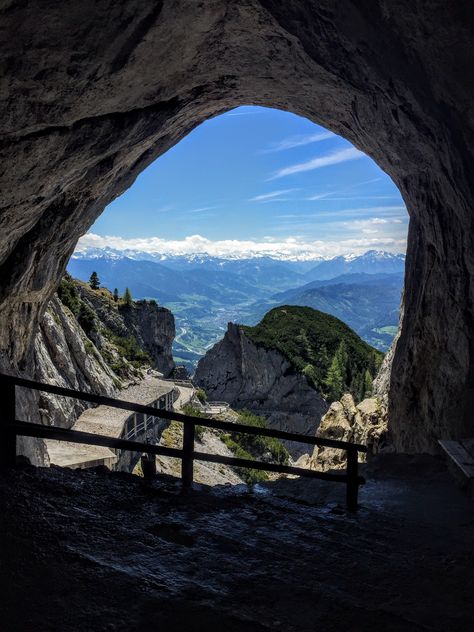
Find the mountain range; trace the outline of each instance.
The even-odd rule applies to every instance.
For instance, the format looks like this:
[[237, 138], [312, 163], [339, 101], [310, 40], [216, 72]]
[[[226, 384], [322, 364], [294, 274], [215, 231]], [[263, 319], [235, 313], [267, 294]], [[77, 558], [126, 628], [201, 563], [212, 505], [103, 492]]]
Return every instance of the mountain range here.
[[387, 350], [396, 331], [401, 292], [403, 285], [404, 255], [371, 250], [360, 256], [345, 256], [307, 261], [282, 260], [269, 257], [235, 258], [227, 259], [204, 254], [190, 255], [174, 255], [88, 248], [74, 254], [68, 265], [68, 273], [86, 282], [95, 270], [102, 284], [121, 293], [128, 287], [134, 298], [152, 298], [172, 310], [176, 318], [177, 332], [174, 348], [175, 361], [186, 363], [191, 370], [198, 360], [224, 333], [229, 321], [255, 325], [269, 309], [281, 304], [291, 304], [312, 307], [331, 314], [344, 321], [369, 343], [383, 351]]

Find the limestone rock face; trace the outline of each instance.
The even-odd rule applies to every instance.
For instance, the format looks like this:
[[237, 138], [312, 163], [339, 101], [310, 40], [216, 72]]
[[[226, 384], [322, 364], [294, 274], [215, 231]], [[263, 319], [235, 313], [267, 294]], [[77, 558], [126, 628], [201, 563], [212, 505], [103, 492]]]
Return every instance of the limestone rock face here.
[[474, 227], [473, 223], [474, 187], [471, 171], [474, 156], [473, 93], [472, 2], [377, 0], [371, 3], [334, 0], [278, 2], [266, 0], [195, 2], [188, 0], [165, 0], [147, 3], [136, 0], [48, 0], [38, 3], [10, 0], [2, 4], [2, 76], [0, 80], [0, 185], [1, 195], [0, 230], [0, 368], [32, 376], [34, 340], [45, 310], [79, 237], [86, 232], [107, 204], [130, 186], [143, 169], [205, 119], [244, 103], [275, 107], [305, 116], [350, 140], [379, 164], [399, 187], [410, 216], [406, 269], [405, 308], [400, 337], [394, 351], [388, 399], [389, 423], [397, 449], [411, 451], [435, 450], [437, 438], [471, 436], [474, 431]]
[[[356, 406], [351, 394], [345, 394], [340, 400], [332, 403], [328, 411], [323, 417], [316, 433], [317, 436], [332, 439], [367, 445], [369, 454], [393, 450], [387, 435], [387, 409], [378, 398], [367, 398]], [[331, 469], [346, 468], [346, 452], [332, 448], [315, 446], [312, 457], [301, 465], [324, 471]]]
[[[168, 375], [174, 366], [171, 349], [175, 333], [174, 318], [170, 311], [149, 303], [136, 303], [131, 307], [118, 308], [104, 295], [92, 290], [85, 284], [76, 281], [75, 286], [81, 299], [92, 311], [97, 324], [96, 330], [87, 337], [74, 315], [55, 295], [48, 305], [35, 339], [34, 352], [34, 379], [65, 387], [115, 397], [121, 388], [140, 378], [140, 372], [121, 355], [118, 348], [104, 333], [109, 331], [122, 338], [135, 337], [140, 347], [149, 353], [153, 367]], [[39, 416], [34, 421], [50, 425], [69, 428], [89, 405], [85, 402], [42, 393], [25, 401], [21, 408], [23, 419], [25, 414], [30, 418], [35, 408], [39, 407]], [[120, 375], [113, 371], [114, 364], [121, 366]]]
[[175, 366], [172, 354], [172, 344], [175, 337], [175, 324], [174, 317], [170, 310], [148, 303], [137, 303], [131, 308], [126, 308], [120, 311], [127, 329], [134, 331], [139, 344], [149, 353], [152, 359], [154, 368], [163, 373], [165, 377], [169, 376]]
[[[117, 394], [120, 382], [115, 374], [107, 365], [101, 355], [86, 336], [77, 321], [57, 297], [53, 297], [44, 316], [35, 340], [34, 356], [35, 360], [35, 376], [37, 380], [79, 390], [113, 396]], [[87, 403], [68, 398], [42, 393], [39, 400], [41, 420], [44, 424], [70, 428], [82, 412], [88, 407]]]
[[[129, 307], [121, 306], [111, 309], [110, 301], [99, 293], [91, 289], [84, 283], [76, 282], [79, 295], [83, 301], [89, 305], [103, 325], [115, 334], [122, 337], [134, 336], [141, 348], [147, 351], [151, 358], [153, 367], [163, 373], [164, 377], [168, 377], [175, 365], [172, 354], [172, 345], [175, 335], [175, 324], [174, 317], [171, 311], [152, 302], [138, 301]], [[99, 347], [105, 344], [99, 333], [97, 340]]]
[[[304, 375], [295, 371], [291, 364], [280, 352], [255, 345], [236, 324], [229, 323], [225, 336], [199, 362], [194, 378], [194, 384], [204, 388], [210, 400], [227, 401], [233, 408], [248, 409], [265, 417], [271, 427], [292, 432], [314, 435], [320, 419], [329, 406], [319, 392], [310, 387]], [[292, 456], [299, 456], [304, 450], [304, 445], [293, 444], [287, 446]]]

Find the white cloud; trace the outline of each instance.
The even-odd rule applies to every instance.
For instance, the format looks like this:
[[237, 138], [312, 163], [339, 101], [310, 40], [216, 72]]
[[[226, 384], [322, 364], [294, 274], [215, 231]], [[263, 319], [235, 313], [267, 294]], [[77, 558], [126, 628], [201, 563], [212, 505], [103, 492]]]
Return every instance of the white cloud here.
[[305, 200], [312, 201], [328, 198], [330, 196], [334, 194], [330, 192], [326, 193], [318, 194], [304, 198]]
[[394, 224], [401, 224], [403, 223], [401, 219], [394, 217], [380, 218], [382, 217], [372, 217], [374, 218], [363, 219], [359, 220], [347, 221], [342, 222], [342, 225], [347, 228], [356, 228], [372, 226], [386, 226]]
[[192, 209], [190, 209], [186, 212], [193, 213], [198, 213], [214, 209], [218, 208], [215, 206], [206, 206], [204, 207], [200, 207]]
[[286, 189], [282, 190], [273, 191], [265, 194], [258, 195], [249, 199], [248, 201], [259, 201], [257, 202], [265, 201], [269, 201], [294, 191], [298, 189]]
[[306, 135], [301, 135], [293, 136], [283, 140], [264, 150], [262, 153], [267, 153], [276, 152], [303, 146], [335, 137], [335, 134], [329, 131], [325, 131]]
[[378, 238], [344, 239], [330, 241], [324, 240], [311, 240], [293, 235], [281, 238], [266, 236], [262, 241], [254, 240], [218, 240], [214, 241], [197, 234], [188, 236], [180, 240], [168, 240], [158, 237], [126, 239], [116, 236], [100, 236], [89, 232], [81, 238], [75, 252], [84, 252], [91, 248], [98, 249], [113, 249], [119, 251], [138, 251], [150, 254], [173, 255], [206, 254], [217, 257], [236, 258], [264, 256], [270, 256], [278, 259], [297, 260], [311, 260], [322, 256], [327, 257], [350, 253], [361, 254], [370, 249], [385, 249], [394, 252], [404, 252], [406, 247], [405, 239], [398, 239], [387, 237]]
[[302, 163], [298, 163], [278, 170], [269, 180], [272, 180], [302, 172], [309, 171], [348, 161], [364, 158], [365, 154], [353, 147], [349, 147], [329, 154], [324, 155]]
[[250, 109], [244, 109], [243, 110], [244, 106], [240, 106], [233, 110], [227, 112], [222, 116], [240, 116], [255, 115], [264, 114], [265, 110], [254, 106]]

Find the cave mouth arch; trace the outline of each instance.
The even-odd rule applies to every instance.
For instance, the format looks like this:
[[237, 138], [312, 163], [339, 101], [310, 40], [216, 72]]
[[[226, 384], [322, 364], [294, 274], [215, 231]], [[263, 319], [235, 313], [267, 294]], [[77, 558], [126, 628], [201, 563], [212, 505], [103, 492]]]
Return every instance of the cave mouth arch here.
[[[400, 195], [392, 181], [374, 162], [341, 137], [287, 111], [248, 106], [219, 115], [200, 125], [143, 171], [129, 189], [107, 206], [87, 234], [80, 239], [67, 271], [84, 282], [97, 270], [102, 284], [123, 294], [127, 285], [136, 299], [153, 299], [174, 312], [179, 341], [174, 344], [174, 352], [193, 374], [199, 358], [224, 335], [228, 321], [254, 326], [277, 302], [272, 296], [321, 279], [310, 270], [318, 265], [320, 257], [354, 256], [380, 250], [405, 253], [407, 213]], [[383, 312], [374, 294], [363, 288], [359, 307], [375, 300], [370, 314], [358, 318], [321, 300], [307, 304], [342, 319], [371, 345], [386, 353], [395, 332], [375, 331], [374, 327], [397, 327], [402, 279], [396, 281], [383, 289], [390, 294]], [[382, 272], [403, 273], [399, 258], [370, 265], [356, 262], [365, 273]], [[176, 277], [190, 271], [190, 280], [168, 282], [166, 270]], [[137, 278], [134, 274], [134, 259], [147, 262]], [[256, 268], [261, 257], [266, 273]], [[190, 281], [197, 283], [195, 291], [189, 285]], [[156, 263], [156, 280], [151, 272]]]
[[346, 3], [302, 1], [284, 5], [267, 0], [249, 0], [242, 5], [227, 0], [208, 4], [166, 0], [153, 6], [104, 0], [93, 3], [88, 14], [69, 1], [42, 9], [42, 20], [21, 3], [13, 3], [5, 14], [5, 33], [18, 33], [4, 43], [11, 80], [3, 86], [2, 173], [3, 208], [0, 258], [3, 283], [0, 296], [2, 367], [31, 372], [31, 343], [41, 315], [77, 242], [108, 202], [130, 186], [137, 174], [199, 123], [239, 105], [250, 104], [287, 109], [344, 136], [389, 174], [404, 198], [410, 218], [402, 327], [392, 363], [389, 393], [389, 420], [395, 448], [410, 451], [435, 451], [437, 438], [468, 436], [474, 431], [473, 257], [472, 186], [467, 173], [472, 156], [472, 130], [465, 106], [470, 95], [458, 61], [470, 59], [468, 20], [461, 9], [454, 16], [447, 6], [415, 8], [378, 2], [369, 10]]

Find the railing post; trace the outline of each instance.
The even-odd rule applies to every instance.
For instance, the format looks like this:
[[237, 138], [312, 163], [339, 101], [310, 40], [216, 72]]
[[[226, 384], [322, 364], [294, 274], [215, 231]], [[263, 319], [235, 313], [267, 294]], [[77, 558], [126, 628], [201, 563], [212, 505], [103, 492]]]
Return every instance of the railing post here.
[[346, 502], [348, 511], [353, 512], [357, 511], [358, 505], [358, 489], [359, 485], [358, 478], [358, 453], [356, 448], [347, 448], [347, 477]]
[[2, 422], [0, 441], [0, 467], [3, 468], [14, 466], [16, 462], [16, 435], [15, 431], [5, 426], [16, 421], [15, 383], [6, 377], [0, 377], [0, 384], [1, 395], [0, 406], [0, 415]]
[[195, 428], [195, 424], [190, 422], [185, 422], [183, 430], [183, 443], [182, 466], [182, 486], [185, 491], [191, 489], [193, 481], [193, 460], [194, 448]]

